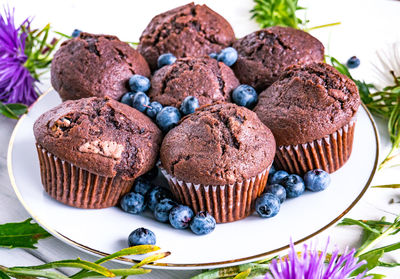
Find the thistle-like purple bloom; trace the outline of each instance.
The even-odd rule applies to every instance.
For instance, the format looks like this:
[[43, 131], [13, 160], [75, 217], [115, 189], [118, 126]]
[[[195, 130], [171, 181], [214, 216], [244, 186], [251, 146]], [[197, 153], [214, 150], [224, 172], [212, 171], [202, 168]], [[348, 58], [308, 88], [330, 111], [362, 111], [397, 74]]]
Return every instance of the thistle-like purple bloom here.
[[38, 96], [35, 89], [35, 80], [24, 64], [27, 60], [27, 57], [24, 52], [27, 34], [21, 30], [22, 25], [29, 26], [29, 20], [27, 19], [18, 27], [15, 26], [14, 19], [14, 10], [4, 9], [4, 15], [0, 15], [0, 101], [7, 104], [12, 103], [21, 103], [29, 106], [36, 100]]
[[[343, 279], [350, 278], [351, 273], [367, 263], [364, 261], [358, 262], [358, 258], [354, 257], [355, 253], [354, 248], [349, 252], [346, 250], [341, 256], [337, 249], [332, 253], [330, 259], [326, 257], [329, 241], [324, 251], [320, 252], [315, 248], [304, 245], [304, 249], [302, 254], [299, 258], [294, 246], [291, 242], [289, 255], [285, 259], [273, 260], [270, 265], [270, 270], [271, 274], [266, 275], [265, 279]], [[353, 279], [370, 278], [365, 276], [367, 269], [357, 276]], [[328, 264], [324, 263], [329, 260]]]

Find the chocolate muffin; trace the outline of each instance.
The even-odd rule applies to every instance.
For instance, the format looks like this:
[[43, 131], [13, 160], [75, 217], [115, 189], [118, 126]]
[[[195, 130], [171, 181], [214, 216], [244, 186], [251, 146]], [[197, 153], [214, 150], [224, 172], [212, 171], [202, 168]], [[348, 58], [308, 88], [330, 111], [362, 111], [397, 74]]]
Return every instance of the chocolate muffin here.
[[254, 32], [236, 41], [232, 46], [238, 51], [238, 60], [232, 67], [236, 75], [239, 79], [241, 83], [250, 85], [260, 92], [272, 84], [287, 67], [296, 64], [304, 64], [314, 62], [322, 62], [324, 59], [324, 47], [321, 42], [309, 34], [300, 30], [287, 27], [274, 26]]
[[231, 101], [231, 93], [239, 84], [238, 80], [231, 69], [223, 63], [208, 57], [200, 58], [181, 58], [172, 64], [164, 67], [155, 72], [151, 81], [152, 86], [148, 94], [151, 99], [160, 103], [165, 106], [174, 106], [179, 108], [182, 101], [188, 96], [193, 96], [198, 99], [200, 105], [212, 104], [218, 101]]
[[287, 69], [277, 81], [259, 95], [259, 101], [254, 110], [262, 122], [272, 130], [278, 146], [275, 161], [278, 167], [293, 173], [301, 174], [313, 169], [319, 168], [332, 172], [341, 167], [347, 160], [351, 154], [356, 113], [360, 104], [360, 99], [357, 87], [351, 79], [341, 74], [333, 67], [324, 63], [313, 63], [302, 66], [296, 65]]
[[157, 70], [157, 60], [160, 55], [164, 53], [171, 53], [178, 57], [202, 56], [207, 55], [213, 52], [217, 52], [233, 43], [235, 39], [234, 31], [228, 22], [220, 15], [215, 12], [205, 5], [195, 5], [193, 2], [188, 4], [168, 11], [154, 17], [143, 32], [140, 38], [140, 43], [138, 47], [139, 52], [144, 56], [149, 64], [152, 71]]
[[120, 41], [117, 37], [108, 35], [95, 35], [87, 33], [81, 33], [79, 37], [64, 42], [54, 56], [51, 67], [51, 82], [53, 87], [60, 95], [63, 100], [72, 100], [89, 97], [102, 97], [106, 96], [117, 100], [125, 93], [129, 91], [128, 80], [132, 75], [137, 74], [149, 77], [150, 71], [147, 63], [137, 50], [130, 47], [128, 43]]
[[230, 103], [220, 103], [203, 107], [185, 118], [165, 136], [161, 148], [160, 155], [162, 171], [168, 180], [174, 195], [179, 201], [192, 207], [195, 212], [205, 210], [211, 213], [218, 223], [229, 222], [241, 219], [251, 214], [253, 202], [264, 190], [269, 170], [275, 154], [275, 140], [270, 130], [260, 121], [255, 113], [243, 107]]
[[75, 207], [86, 208], [103, 208], [115, 205], [121, 196], [130, 190], [134, 179], [148, 171], [155, 165], [162, 138], [162, 133], [158, 128], [147, 116], [128, 106], [108, 98], [99, 98], [93, 97], [71, 101], [67, 101], [41, 115], [34, 124], [34, 131], [40, 163], [42, 182], [47, 193], [58, 201]]

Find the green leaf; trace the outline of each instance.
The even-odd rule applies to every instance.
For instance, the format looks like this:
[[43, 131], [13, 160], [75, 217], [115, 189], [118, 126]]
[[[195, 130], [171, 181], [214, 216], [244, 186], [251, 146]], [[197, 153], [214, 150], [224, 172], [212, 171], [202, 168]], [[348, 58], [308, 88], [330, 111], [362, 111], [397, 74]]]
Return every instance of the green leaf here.
[[389, 184], [385, 185], [382, 185], [372, 186], [372, 188], [400, 188], [400, 184]]
[[26, 276], [38, 277], [42, 278], [57, 279], [68, 279], [70, 278], [60, 273], [54, 271], [40, 270], [12, 270], [8, 269], [3, 272], [5, 272], [9, 275], [16, 278], [26, 278]]
[[373, 253], [367, 253], [360, 256], [359, 257], [359, 261], [364, 260], [367, 262], [366, 265], [364, 265], [360, 267], [351, 274], [351, 276], [355, 276], [363, 272], [367, 269], [367, 270], [371, 270], [377, 266], [378, 266], [379, 260], [383, 255], [384, 253], [384, 251], [377, 251]]
[[156, 251], [160, 249], [160, 247], [152, 245], [137, 245], [139, 246], [135, 246], [123, 249], [115, 253], [109, 255], [96, 261], [95, 263], [100, 264], [116, 258], [130, 255], [134, 255], [145, 254]]
[[13, 103], [11, 104], [7, 104], [8, 109], [10, 109], [14, 114], [19, 116], [20, 115], [25, 114], [27, 111], [27, 106], [23, 104], [17, 103]]
[[381, 279], [386, 278], [386, 275], [378, 274], [367, 274], [365, 277], [371, 276], [371, 279]]
[[37, 244], [38, 240], [52, 236], [37, 224], [30, 222], [33, 220], [30, 218], [20, 223], [11, 223], [0, 225], [0, 247], [13, 248], [37, 248], [33, 245]]
[[241, 265], [222, 268], [205, 271], [191, 278], [192, 279], [209, 279], [228, 278], [232, 278], [240, 273], [249, 269], [251, 269], [251, 276], [256, 275], [265, 274], [269, 269], [269, 264], [249, 263], [247, 264], [243, 264]]
[[18, 119], [18, 115], [16, 115], [13, 111], [9, 109], [7, 105], [6, 105], [1, 102], [0, 103], [0, 113], [9, 118], [16, 119]]
[[0, 278], [3, 279], [11, 279], [11, 277], [10, 277], [4, 272], [0, 269]]
[[379, 261], [378, 264], [378, 266], [385, 267], [391, 267], [389, 268], [400, 266], [400, 263], [391, 263], [383, 262]]
[[378, 235], [380, 234], [380, 231], [372, 227], [365, 222], [361, 220], [357, 220], [349, 218], [344, 218], [338, 225], [338, 226], [353, 225], [357, 225], [361, 227], [365, 230], [369, 231]]
[[[149, 269], [135, 268], [131, 268], [129, 269], [110, 269], [109, 271], [116, 275], [114, 276], [117, 277], [121, 277], [134, 275], [138, 275], [150, 273], [152, 271]], [[105, 277], [95, 272], [89, 271], [91, 272], [88, 272], [83, 275], [83, 274], [76, 278], [88, 278], [101, 277]]]
[[250, 276], [251, 268], [248, 269], [240, 273], [233, 278], [236, 279], [243, 279], [248, 278], [249, 274]]
[[115, 275], [106, 268], [94, 263], [82, 260], [78, 258], [79, 259], [73, 260], [65, 260], [52, 262], [45, 264], [36, 266], [20, 267], [15, 267], [8, 269], [14, 271], [33, 270], [37, 270], [50, 269], [64, 267], [77, 268], [81, 268], [87, 270], [93, 271], [107, 277], [114, 277]]
[[154, 262], [158, 260], [166, 257], [170, 255], [172, 253], [168, 252], [163, 252], [165, 253], [160, 253], [149, 256], [144, 259], [139, 263], [133, 266], [133, 268], [137, 268], [150, 263]]
[[253, 8], [250, 12], [252, 14], [251, 19], [253, 19], [259, 24], [261, 28], [264, 28], [277, 25], [290, 27], [298, 29], [300, 24], [306, 24], [301, 19], [296, 16], [296, 10], [304, 9], [298, 6], [297, 0], [254, 0], [255, 4]]
[[[135, 246], [123, 249], [119, 251], [102, 258], [94, 262], [97, 264], [101, 264], [116, 258], [131, 255], [145, 254], [156, 251], [160, 249], [160, 247], [152, 245], [137, 245], [139, 246]], [[84, 270], [82, 270], [77, 273], [71, 276], [71, 278], [75, 279], [87, 277], [88, 271]]]

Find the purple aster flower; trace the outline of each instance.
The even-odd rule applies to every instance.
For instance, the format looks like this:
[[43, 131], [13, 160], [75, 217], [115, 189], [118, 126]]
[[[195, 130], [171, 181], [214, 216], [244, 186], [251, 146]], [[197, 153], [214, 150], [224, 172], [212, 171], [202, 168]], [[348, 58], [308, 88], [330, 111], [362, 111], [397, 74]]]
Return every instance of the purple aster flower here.
[[[289, 255], [285, 258], [274, 259], [270, 265], [270, 270], [271, 274], [266, 275], [265, 279], [343, 279], [350, 278], [351, 273], [366, 263], [365, 261], [358, 262], [358, 258], [354, 257], [355, 253], [355, 249], [353, 249], [349, 252], [346, 250], [341, 256], [336, 248], [331, 255], [330, 260], [327, 256], [328, 242], [323, 252], [319, 252], [315, 247], [304, 245], [303, 255], [299, 256], [295, 250], [293, 243], [291, 241]], [[366, 270], [355, 277], [353, 279], [370, 278], [372, 277], [365, 277], [367, 270]], [[324, 263], [329, 260], [328, 264]]]
[[4, 9], [4, 15], [0, 15], [0, 101], [7, 104], [12, 103], [22, 103], [29, 106], [36, 100], [38, 96], [35, 85], [36, 80], [32, 76], [28, 69], [23, 65], [27, 61], [27, 57], [24, 52], [25, 48], [25, 43], [27, 36], [26, 32], [21, 31], [22, 26], [29, 27], [30, 20], [26, 19], [19, 27], [15, 27], [14, 18], [14, 10]]

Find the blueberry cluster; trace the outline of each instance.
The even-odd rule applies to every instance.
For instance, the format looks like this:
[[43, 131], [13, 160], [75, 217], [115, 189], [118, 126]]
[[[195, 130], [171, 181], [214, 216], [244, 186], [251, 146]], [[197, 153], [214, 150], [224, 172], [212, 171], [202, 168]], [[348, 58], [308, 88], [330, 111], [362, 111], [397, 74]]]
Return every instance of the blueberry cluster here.
[[[130, 106], [144, 113], [155, 121], [161, 130], [166, 133], [171, 129], [176, 126], [182, 117], [182, 115], [187, 115], [194, 112], [199, 106], [199, 102], [197, 98], [192, 96], [189, 96], [185, 98], [181, 105], [180, 110], [174, 107], [170, 106], [163, 107], [158, 101], [151, 102], [145, 92], [149, 90], [151, 86], [150, 80], [146, 77], [135, 74], [129, 80], [129, 86], [131, 91], [123, 95], [120, 101], [121, 102]], [[164, 66], [172, 64], [176, 61], [176, 57], [169, 53], [159, 55], [158, 62], [158, 67], [160, 68]]]
[[[174, 200], [170, 191], [166, 188], [154, 185], [149, 178], [154, 178], [157, 174], [153, 169], [150, 174], [146, 174], [135, 180], [132, 191], [123, 196], [120, 202], [121, 209], [131, 214], [140, 214], [148, 207], [153, 213], [154, 218], [158, 221], [166, 223], [169, 222], [171, 226], [177, 229], [183, 229], [190, 228], [195, 234], [200, 235], [208, 234], [214, 230], [216, 223], [215, 219], [208, 212], [200, 211], [195, 215], [192, 209], [188, 206], [179, 204]], [[147, 244], [155, 244], [155, 238], [154, 233], [144, 228], [140, 228], [132, 232], [128, 239], [130, 246], [135, 245], [140, 245], [134, 243]]]
[[225, 64], [230, 67], [231, 66], [236, 62], [238, 58], [238, 54], [236, 50], [235, 49], [231, 47], [227, 47], [220, 52], [218, 53], [211, 53], [209, 56], [212, 58], [224, 63]]
[[268, 182], [263, 194], [259, 197], [257, 199], [255, 203], [255, 208], [257, 212], [261, 217], [266, 218], [272, 217], [278, 214], [281, 204], [288, 198], [296, 198], [303, 194], [306, 189], [313, 192], [321, 191], [325, 189], [329, 186], [331, 179], [329, 173], [321, 169], [317, 169], [309, 171], [304, 175], [304, 179], [296, 174], [290, 174], [282, 170], [275, 170], [274, 166], [272, 166], [269, 175]]

